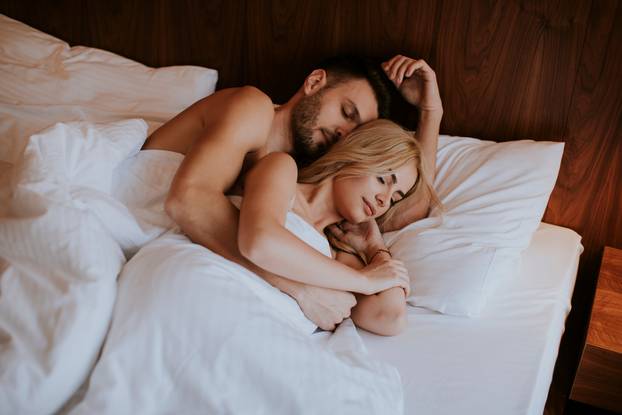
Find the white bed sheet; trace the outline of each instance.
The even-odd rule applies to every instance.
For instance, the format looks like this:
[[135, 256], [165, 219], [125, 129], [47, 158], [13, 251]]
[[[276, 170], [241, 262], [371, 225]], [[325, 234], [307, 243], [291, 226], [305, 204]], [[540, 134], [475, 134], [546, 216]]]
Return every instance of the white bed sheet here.
[[542, 414], [547, 397], [566, 317], [568, 313], [582, 247], [579, 235], [569, 229], [542, 223], [536, 232], [528, 249], [524, 252], [519, 278], [500, 282], [480, 318], [466, 318], [439, 314], [420, 308], [409, 307], [408, 327], [400, 336], [390, 338], [382, 337], [360, 330], [361, 335], [372, 356], [377, 357], [397, 367], [401, 375], [404, 387], [405, 413], [418, 415], [469, 414], [485, 415]]

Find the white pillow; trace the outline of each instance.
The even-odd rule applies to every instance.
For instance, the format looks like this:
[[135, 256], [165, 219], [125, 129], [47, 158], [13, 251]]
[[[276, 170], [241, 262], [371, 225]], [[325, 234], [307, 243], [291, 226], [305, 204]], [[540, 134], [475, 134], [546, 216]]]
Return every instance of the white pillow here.
[[532, 236], [540, 222], [556, 180], [564, 147], [564, 143], [525, 140], [499, 143], [471, 138], [440, 136], [437, 157], [437, 169], [434, 186], [446, 210], [443, 214], [435, 207], [428, 218], [416, 222], [399, 231], [385, 234], [385, 239], [395, 257], [405, 262], [411, 277], [411, 294], [408, 303], [452, 315], [477, 316], [484, 306], [487, 294], [491, 292], [496, 280], [511, 277], [519, 266], [520, 254], [528, 246]]
[[142, 118], [147, 122], [151, 131], [196, 101], [214, 92], [217, 80], [217, 72], [212, 69], [193, 66], [179, 66], [154, 69], [115, 54], [100, 49], [78, 46], [70, 47], [67, 43], [0, 14], [0, 121], [0, 174], [2, 170], [2, 162], [13, 164], [23, 149], [28, 138], [33, 134], [58, 122], [78, 121], [101, 122], [111, 122], [129, 118]]

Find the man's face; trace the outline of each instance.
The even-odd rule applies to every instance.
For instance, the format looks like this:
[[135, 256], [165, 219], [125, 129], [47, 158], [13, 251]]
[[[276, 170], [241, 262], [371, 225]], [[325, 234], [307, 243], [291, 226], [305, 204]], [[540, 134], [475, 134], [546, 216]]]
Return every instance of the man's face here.
[[327, 151], [330, 146], [340, 138], [346, 136], [352, 129], [361, 124], [377, 118], [377, 102], [373, 90], [367, 81], [363, 79], [355, 79], [340, 83], [332, 87], [324, 87], [313, 94], [302, 98], [293, 109], [291, 124], [294, 142], [294, 151], [297, 159], [307, 161], [316, 159]]

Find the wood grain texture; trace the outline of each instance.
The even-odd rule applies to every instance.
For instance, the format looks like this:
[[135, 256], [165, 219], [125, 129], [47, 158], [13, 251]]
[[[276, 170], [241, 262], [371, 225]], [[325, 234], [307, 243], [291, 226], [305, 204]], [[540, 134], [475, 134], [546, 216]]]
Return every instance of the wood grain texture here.
[[576, 401], [585, 403], [590, 405], [619, 413], [622, 412], [622, 356], [621, 354], [589, 345], [585, 349], [572, 390], [570, 398]]
[[[622, 362], [622, 250], [609, 247], [606, 247], [604, 252], [591, 314], [586, 344], [592, 346], [618, 353]], [[619, 381], [622, 382], [622, 376]]]
[[570, 227], [583, 236], [582, 244], [585, 248], [580, 264], [572, 302], [572, 310], [567, 320], [567, 329], [563, 337], [549, 398], [550, 402], [567, 395], [578, 364], [586, 334], [592, 300], [596, 285], [596, 279], [604, 245], [622, 247], [622, 223], [620, 219], [622, 192], [622, 93], [617, 85], [622, 71], [622, 8], [618, 1], [593, 1], [589, 10], [588, 25], [582, 51], [563, 140], [566, 146], [557, 184], [552, 194], [544, 220]]
[[357, 54], [379, 58], [385, 58], [401, 53], [428, 58], [433, 46], [434, 25], [438, 9], [437, 3], [400, 1], [385, 3], [370, 1], [343, 0], [334, 2], [302, 1], [252, 1], [248, 3], [246, 26], [248, 37], [247, 49], [249, 69], [246, 81], [269, 92], [276, 102], [285, 102], [301, 86], [305, 76], [314, 69], [314, 65], [326, 57], [344, 53]]
[[[387, 58], [398, 53], [426, 59], [436, 71], [445, 108], [441, 132], [497, 140], [535, 139], [565, 141], [565, 152], [557, 181], [544, 220], [573, 229], [583, 236], [585, 251], [581, 259], [571, 311], [557, 364], [546, 413], [561, 413], [581, 354], [603, 246], [622, 247], [622, 57], [622, 2], [615, 0], [394, 0], [388, 1], [358, 0], [205, 0], [111, 0], [103, 3], [87, 0], [0, 0], [0, 12], [69, 42], [106, 49], [152, 66], [191, 64], [211, 67], [219, 70], [219, 88], [248, 84], [264, 89], [276, 102], [285, 102], [301, 85], [305, 76], [321, 58], [344, 52]], [[411, 109], [402, 107], [400, 121], [404, 122]]]
[[605, 246], [589, 322], [588, 334], [572, 388], [570, 396], [572, 400], [613, 411], [622, 411], [622, 250]]

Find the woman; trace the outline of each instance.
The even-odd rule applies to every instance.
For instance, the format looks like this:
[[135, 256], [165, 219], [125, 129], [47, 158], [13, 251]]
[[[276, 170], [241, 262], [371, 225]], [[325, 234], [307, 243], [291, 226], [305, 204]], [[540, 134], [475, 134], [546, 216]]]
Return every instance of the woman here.
[[[240, 252], [253, 263], [273, 273], [307, 284], [354, 292], [358, 302], [352, 313], [353, 320], [358, 326], [381, 335], [395, 335], [403, 329], [405, 321], [405, 299], [410, 291], [407, 271], [401, 262], [390, 258], [390, 253], [385, 248], [374, 220], [390, 213], [391, 206], [423, 188], [434, 195], [427, 178], [420, 149], [416, 140], [399, 126], [388, 120], [376, 120], [360, 127], [331, 148], [329, 152], [298, 174], [294, 159], [284, 153], [273, 153], [261, 160], [247, 176], [244, 197], [241, 208], [238, 241]], [[357, 239], [367, 239], [368, 252], [361, 253], [368, 260], [366, 265], [354, 256], [340, 251], [335, 260], [320, 253], [287, 229], [286, 220], [290, 210], [310, 224], [317, 232], [322, 233], [330, 226], [345, 221], [352, 224], [370, 222], [365, 236]], [[348, 251], [338, 239], [333, 238], [335, 248]]]

